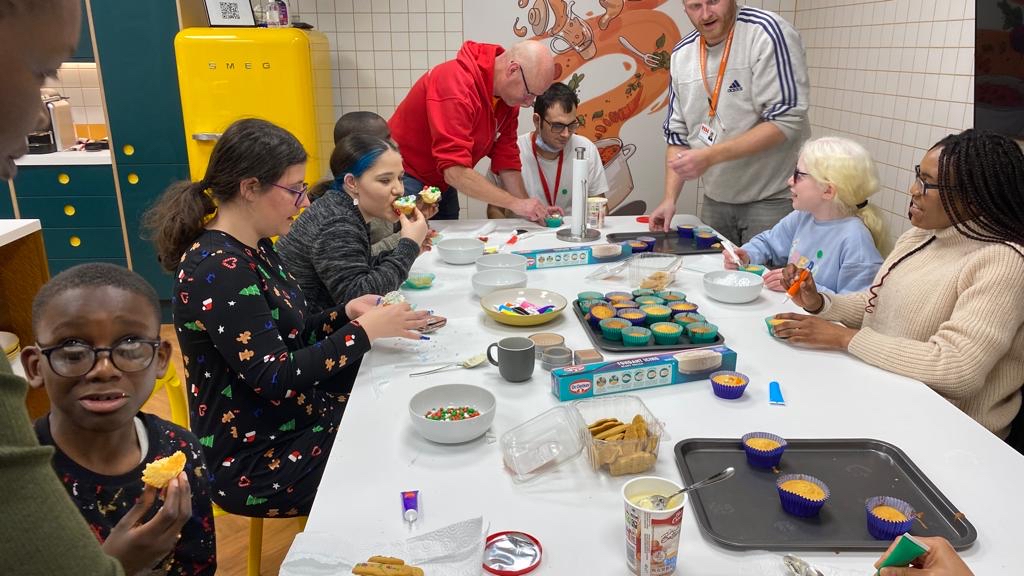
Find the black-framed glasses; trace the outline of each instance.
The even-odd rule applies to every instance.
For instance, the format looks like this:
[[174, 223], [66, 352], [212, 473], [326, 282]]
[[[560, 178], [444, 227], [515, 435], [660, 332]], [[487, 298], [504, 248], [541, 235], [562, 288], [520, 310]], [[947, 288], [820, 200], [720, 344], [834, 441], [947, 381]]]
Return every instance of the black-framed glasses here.
[[555, 134], [560, 134], [567, 129], [568, 129], [570, 133], [575, 133], [580, 126], [579, 120], [575, 120], [568, 124], [554, 122], [550, 122], [543, 118], [541, 118], [541, 122], [547, 123]]
[[538, 98], [540, 95], [533, 92], [530, 89], [526, 79], [525, 74], [521, 65], [519, 65], [519, 69], [524, 85], [526, 89], [526, 94], [534, 98]]
[[309, 184], [303, 181], [299, 190], [273, 183], [270, 184], [275, 187], [280, 188], [289, 192], [296, 196], [295, 205], [297, 208], [301, 204], [309, 189]]
[[939, 185], [927, 183], [922, 179], [920, 165], [915, 165], [914, 169], [915, 171], [915, 178], [914, 183], [918, 190], [920, 190], [921, 195], [927, 195], [928, 190], [939, 190]]
[[792, 175], [794, 182], [799, 182], [802, 178], [806, 176], [810, 176], [810, 174], [806, 172], [800, 171], [799, 168], [794, 168], [793, 175]]
[[53, 371], [62, 377], [80, 377], [92, 371], [98, 361], [99, 355], [105, 352], [116, 369], [125, 373], [139, 372], [149, 367], [156, 355], [157, 350], [161, 343], [160, 339], [125, 338], [119, 341], [111, 347], [97, 347], [75, 340], [67, 341], [59, 345], [43, 348], [40, 351], [47, 359]]

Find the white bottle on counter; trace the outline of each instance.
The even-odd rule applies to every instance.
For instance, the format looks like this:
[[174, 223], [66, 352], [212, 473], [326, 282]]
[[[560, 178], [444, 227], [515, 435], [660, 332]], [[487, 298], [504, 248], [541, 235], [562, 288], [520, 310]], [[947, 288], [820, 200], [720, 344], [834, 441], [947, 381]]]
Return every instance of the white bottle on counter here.
[[268, 0], [265, 11], [266, 26], [269, 28], [276, 28], [281, 26], [280, 17], [280, 12], [277, 0]]

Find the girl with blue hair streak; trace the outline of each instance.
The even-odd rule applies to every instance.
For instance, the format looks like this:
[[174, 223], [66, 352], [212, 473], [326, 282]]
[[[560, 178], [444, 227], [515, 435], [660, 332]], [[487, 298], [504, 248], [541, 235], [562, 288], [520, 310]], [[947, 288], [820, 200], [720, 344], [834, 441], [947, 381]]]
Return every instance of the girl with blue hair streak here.
[[[277, 244], [277, 249], [302, 288], [310, 310], [317, 311], [341, 305], [367, 294], [384, 294], [397, 289], [408, 276], [411, 267], [421, 251], [429, 249], [427, 220], [417, 207], [407, 216], [394, 209], [394, 203], [404, 192], [402, 158], [393, 142], [372, 135], [356, 133], [345, 137], [337, 143], [330, 160], [334, 181], [327, 193], [310, 206]], [[400, 237], [395, 248], [372, 255], [369, 221], [374, 218], [400, 223]]]

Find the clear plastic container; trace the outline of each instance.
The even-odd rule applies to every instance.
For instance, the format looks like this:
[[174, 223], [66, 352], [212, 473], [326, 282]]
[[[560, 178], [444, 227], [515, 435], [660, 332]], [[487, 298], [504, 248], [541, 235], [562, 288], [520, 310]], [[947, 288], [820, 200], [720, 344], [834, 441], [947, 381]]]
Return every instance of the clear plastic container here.
[[675, 274], [681, 261], [681, 257], [672, 254], [652, 253], [642, 253], [633, 256], [628, 266], [628, 280], [631, 288], [649, 288], [657, 290], [663, 290], [675, 282]]
[[580, 400], [572, 403], [586, 427], [603, 420], [612, 420], [616, 422], [605, 423], [604, 434], [615, 433], [611, 438], [599, 439], [596, 432], [585, 428], [588, 458], [594, 470], [604, 469], [613, 476], [642, 473], [655, 467], [663, 431], [661, 425], [639, 397], [627, 395]]
[[577, 457], [582, 451], [587, 441], [584, 435], [586, 428], [577, 410], [570, 405], [562, 405], [551, 409], [509, 430], [501, 436], [500, 441], [505, 466], [511, 471], [516, 482], [527, 482]]

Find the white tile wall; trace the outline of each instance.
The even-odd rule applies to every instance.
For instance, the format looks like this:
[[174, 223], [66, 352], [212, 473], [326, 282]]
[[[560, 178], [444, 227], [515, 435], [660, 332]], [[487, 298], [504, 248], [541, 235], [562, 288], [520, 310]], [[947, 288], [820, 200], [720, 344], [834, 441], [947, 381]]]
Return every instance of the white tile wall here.
[[974, 0], [797, 0], [795, 24], [800, 31], [805, 44], [812, 88], [810, 118], [814, 137], [837, 135], [853, 138], [866, 146], [878, 164], [882, 188], [871, 200], [885, 212], [890, 245], [910, 225], [906, 215], [913, 169], [929, 146], [947, 134], [973, 126]]
[[95, 63], [64, 63], [59, 69], [57, 79], [47, 79], [45, 86], [58, 89], [64, 96], [68, 97], [71, 105], [74, 124], [107, 124], [100, 94], [100, 87]]

